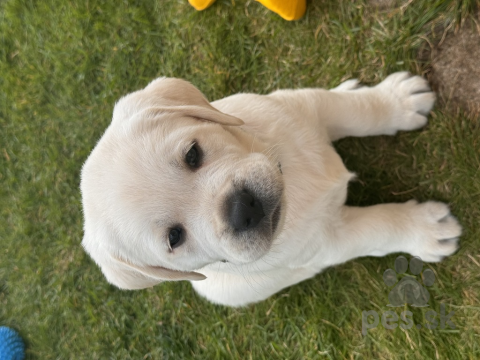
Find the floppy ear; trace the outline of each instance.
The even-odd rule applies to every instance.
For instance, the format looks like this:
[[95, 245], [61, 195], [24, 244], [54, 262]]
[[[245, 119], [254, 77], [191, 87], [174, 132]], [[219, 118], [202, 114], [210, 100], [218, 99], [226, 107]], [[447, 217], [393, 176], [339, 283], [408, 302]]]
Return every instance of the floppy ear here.
[[199, 90], [189, 82], [180, 79], [172, 78], [158, 78], [150, 83], [143, 89], [130, 94], [120, 99], [115, 106], [113, 114], [112, 124], [121, 124], [140, 116], [148, 118], [152, 113], [166, 112], [179, 112], [183, 115], [231, 126], [237, 126], [245, 124], [242, 120], [233, 116], [223, 113], [211, 106], [209, 102]]
[[108, 265], [104, 264], [101, 267], [104, 274], [110, 283], [122, 289], [141, 289], [151, 287], [165, 281], [193, 280], [195, 281], [207, 279], [204, 275], [194, 272], [186, 272], [171, 270], [163, 267], [149, 266], [144, 266], [144, 267], [132, 264], [119, 258], [112, 256]]
[[132, 116], [129, 121], [129, 125], [142, 120], [153, 119], [162, 114], [171, 114], [175, 113], [194, 118], [200, 120], [204, 120], [218, 123], [223, 125], [234, 126], [238, 126], [244, 124], [244, 122], [237, 118], [221, 112], [215, 109], [208, 104], [208, 107], [204, 106], [189, 105], [158, 107], [150, 107], [140, 111]]

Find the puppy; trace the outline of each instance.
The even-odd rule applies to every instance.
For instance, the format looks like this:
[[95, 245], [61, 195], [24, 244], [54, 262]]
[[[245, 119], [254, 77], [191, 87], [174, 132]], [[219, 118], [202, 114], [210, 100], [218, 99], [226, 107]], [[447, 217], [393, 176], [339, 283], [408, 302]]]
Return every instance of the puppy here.
[[344, 206], [348, 182], [353, 178], [332, 146], [332, 141], [349, 136], [393, 135], [400, 130], [414, 130], [425, 125], [435, 97], [424, 79], [402, 72], [391, 75], [375, 87], [360, 87], [356, 80], [350, 80], [331, 90], [318, 89], [280, 90], [267, 95], [238, 94], [211, 103], [189, 82], [171, 78], [158, 78], [145, 88], [124, 97], [115, 105], [112, 122], [82, 168], [81, 185], [85, 220], [83, 246], [100, 267], [109, 282], [123, 289], [139, 289], [153, 286], [163, 281], [190, 280], [196, 291], [212, 302], [232, 306], [240, 306], [263, 300], [282, 289], [314, 276], [325, 268], [362, 256], [381, 256], [396, 252], [405, 252], [429, 262], [436, 262], [456, 251], [461, 228], [444, 203], [430, 201], [423, 203], [412, 201], [363, 207]]

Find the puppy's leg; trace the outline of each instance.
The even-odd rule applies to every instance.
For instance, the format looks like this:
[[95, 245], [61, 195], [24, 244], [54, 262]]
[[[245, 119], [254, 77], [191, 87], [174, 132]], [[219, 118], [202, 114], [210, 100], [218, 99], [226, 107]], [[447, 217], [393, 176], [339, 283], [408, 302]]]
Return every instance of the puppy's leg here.
[[333, 263], [342, 263], [356, 257], [367, 256], [383, 256], [390, 253], [399, 252], [405, 252], [415, 256], [419, 256], [422, 260], [429, 262], [440, 261], [443, 257], [453, 254], [457, 249], [458, 238], [461, 234], [461, 227], [455, 218], [451, 215], [447, 205], [443, 203], [431, 201], [420, 203], [412, 200], [401, 204], [385, 204], [366, 207], [355, 207], [343, 206], [342, 211], [342, 219], [336, 231], [335, 242], [330, 244]]
[[331, 141], [348, 136], [394, 135], [398, 130], [412, 130], [424, 126], [427, 122], [427, 115], [433, 106], [435, 97], [426, 80], [418, 76], [411, 76], [406, 72], [399, 72], [389, 76], [379, 84], [373, 87], [358, 87], [358, 80], [349, 80], [329, 91], [322, 89], [283, 90], [272, 93], [271, 96], [279, 99], [291, 106], [295, 106], [307, 120], [314, 123], [319, 121], [325, 127]]

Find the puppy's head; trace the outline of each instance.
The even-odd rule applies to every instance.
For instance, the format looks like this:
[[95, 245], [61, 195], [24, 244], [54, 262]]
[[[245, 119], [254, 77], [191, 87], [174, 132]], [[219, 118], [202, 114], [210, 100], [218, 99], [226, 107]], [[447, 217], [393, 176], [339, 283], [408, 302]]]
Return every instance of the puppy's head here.
[[164, 280], [202, 280], [205, 276], [193, 271], [218, 261], [226, 261], [238, 264], [254, 261], [267, 253], [278, 231], [282, 212], [283, 183], [277, 161], [266, 155], [268, 150], [257, 140], [237, 126], [244, 124], [241, 120], [214, 109], [200, 92], [190, 83], [176, 79], [162, 78], [154, 81], [145, 88], [121, 99], [115, 106], [112, 122], [86, 162], [82, 170], [81, 187], [85, 220], [83, 246], [101, 268], [108, 281], [121, 288], [134, 289], [150, 287]]

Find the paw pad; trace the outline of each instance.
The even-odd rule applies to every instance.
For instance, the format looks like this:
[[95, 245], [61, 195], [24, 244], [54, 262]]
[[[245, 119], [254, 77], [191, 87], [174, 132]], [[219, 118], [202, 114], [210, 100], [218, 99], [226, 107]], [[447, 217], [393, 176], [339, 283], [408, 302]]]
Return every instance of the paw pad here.
[[[427, 306], [430, 295], [426, 288], [415, 277], [417, 275], [421, 275], [423, 284], [426, 286], [432, 286], [435, 280], [435, 275], [433, 271], [427, 268], [422, 274], [423, 262], [419, 257], [414, 257], [410, 260], [410, 264], [404, 256], [399, 256], [395, 261], [395, 270], [392, 269], [388, 269], [384, 272], [383, 277], [384, 283], [388, 286], [394, 286], [388, 296], [390, 303], [388, 306], [398, 307], [407, 304], [417, 307], [423, 307]], [[401, 280], [397, 282], [397, 275], [406, 273], [408, 267], [413, 276], [404, 276]]]

